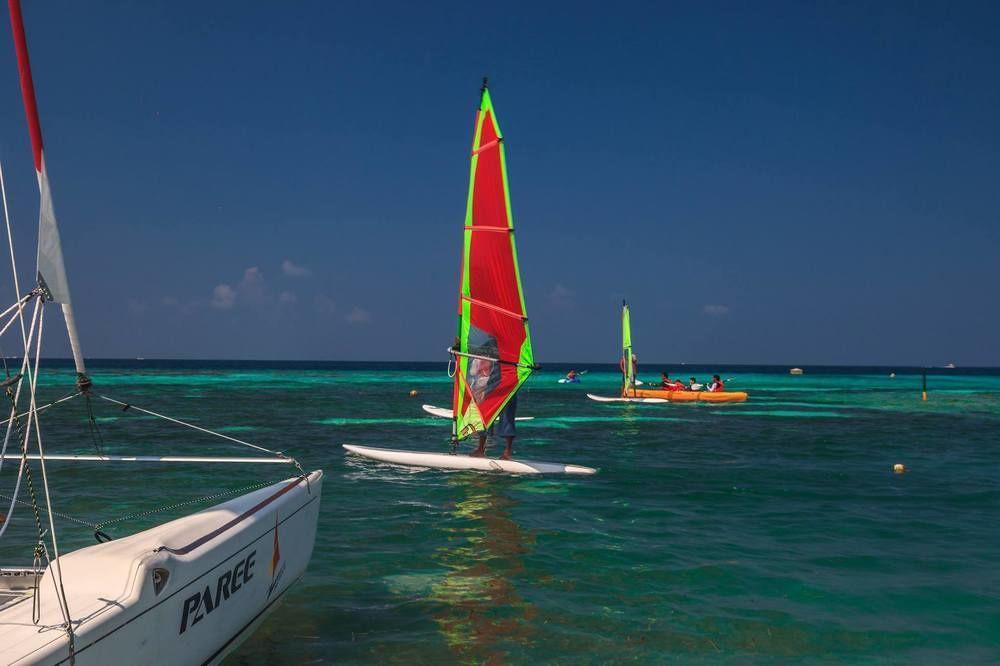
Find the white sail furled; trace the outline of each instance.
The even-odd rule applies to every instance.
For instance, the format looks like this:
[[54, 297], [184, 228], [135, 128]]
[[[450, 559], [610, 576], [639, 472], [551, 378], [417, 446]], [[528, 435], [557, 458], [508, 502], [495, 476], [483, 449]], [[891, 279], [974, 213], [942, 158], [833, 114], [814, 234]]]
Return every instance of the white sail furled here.
[[40, 194], [40, 202], [37, 261], [37, 276], [39, 284], [46, 292], [46, 299], [66, 305], [71, 303], [70, 291], [63, 256], [59, 231], [52, 200], [48, 178], [43, 159], [40, 171], [37, 172]]
[[38, 285], [42, 290], [46, 300], [60, 303], [63, 311], [77, 372], [85, 376], [86, 372], [72, 310], [70, 292], [62, 250], [60, 236], [53, 205], [49, 181], [45, 165], [42, 137], [21, 9], [19, 0], [10, 0], [9, 5], [22, 93], [32, 146], [35, 170], [39, 185], [40, 201], [37, 270]]

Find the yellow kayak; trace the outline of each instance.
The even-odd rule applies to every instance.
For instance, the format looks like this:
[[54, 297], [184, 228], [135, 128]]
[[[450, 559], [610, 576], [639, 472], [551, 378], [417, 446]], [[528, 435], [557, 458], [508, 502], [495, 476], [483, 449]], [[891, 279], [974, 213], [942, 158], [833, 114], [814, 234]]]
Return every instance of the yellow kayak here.
[[659, 389], [633, 389], [623, 393], [623, 397], [657, 398], [675, 402], [710, 402], [714, 403], [743, 402], [748, 399], [748, 393], [739, 391], [720, 391], [716, 392], [702, 391], [671, 391]]

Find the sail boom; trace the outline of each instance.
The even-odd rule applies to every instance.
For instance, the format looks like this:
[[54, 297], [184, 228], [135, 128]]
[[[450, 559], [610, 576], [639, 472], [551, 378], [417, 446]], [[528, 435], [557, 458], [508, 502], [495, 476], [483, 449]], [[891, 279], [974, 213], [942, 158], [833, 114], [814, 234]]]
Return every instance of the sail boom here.
[[502, 141], [502, 137], [486, 143], [472, 152], [472, 156], [478, 155], [490, 149], [497, 147]]
[[462, 300], [494, 311], [525, 322], [527, 321], [527, 317], [519, 313], [511, 311], [497, 305], [484, 301], [464, 296], [461, 296]]
[[448, 351], [452, 355], [460, 357], [471, 358], [494, 362], [504, 365], [510, 365], [525, 368], [532, 370], [537, 370], [541, 367], [537, 365], [528, 365], [514, 361], [480, 355], [465, 353], [449, 348]]
[[475, 231], [499, 233], [513, 233], [513, 227], [494, 227], [484, 226], [480, 226], [467, 226], [463, 228], [467, 231]]

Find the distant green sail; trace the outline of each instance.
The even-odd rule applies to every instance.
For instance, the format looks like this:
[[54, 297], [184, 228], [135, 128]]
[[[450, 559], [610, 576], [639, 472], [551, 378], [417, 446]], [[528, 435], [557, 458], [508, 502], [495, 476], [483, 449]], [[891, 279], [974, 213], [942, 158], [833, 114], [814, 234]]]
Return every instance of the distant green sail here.
[[634, 372], [635, 364], [632, 346], [630, 324], [630, 311], [627, 302], [623, 301], [622, 310], [622, 343], [623, 349], [621, 363], [621, 367], [623, 378], [622, 390], [623, 396], [628, 389], [634, 390], [635, 386], [635, 379]]
[[489, 93], [484, 83], [476, 119], [471, 156], [470, 183], [465, 221], [456, 346], [452, 349], [456, 362], [453, 397], [454, 435], [460, 440], [487, 429], [513, 397], [535, 368], [518, 265], [506, 170], [504, 144]]

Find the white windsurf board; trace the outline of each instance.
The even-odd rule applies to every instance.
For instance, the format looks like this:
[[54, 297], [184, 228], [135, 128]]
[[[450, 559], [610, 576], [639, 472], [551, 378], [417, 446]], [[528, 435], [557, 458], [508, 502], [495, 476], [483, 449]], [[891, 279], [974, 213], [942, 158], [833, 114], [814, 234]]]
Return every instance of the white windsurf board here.
[[503, 460], [484, 457], [473, 457], [468, 455], [386, 449], [345, 444], [342, 446], [350, 453], [374, 460], [399, 465], [439, 469], [466, 470], [520, 474], [567, 474], [588, 475], [595, 474], [598, 470], [588, 467], [569, 464], [524, 460]]
[[[453, 418], [453, 412], [451, 409], [438, 407], [431, 405], [425, 404], [421, 406], [424, 411], [432, 415], [440, 418], [451, 419]], [[532, 420], [536, 417], [530, 416], [515, 417], [515, 421], [521, 421]]]
[[633, 403], [656, 404], [669, 402], [668, 400], [660, 398], [626, 397], [610, 397], [600, 396], [588, 393], [587, 397], [598, 402], [611, 403], [619, 402], [628, 403]]

